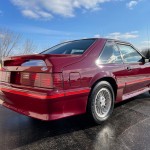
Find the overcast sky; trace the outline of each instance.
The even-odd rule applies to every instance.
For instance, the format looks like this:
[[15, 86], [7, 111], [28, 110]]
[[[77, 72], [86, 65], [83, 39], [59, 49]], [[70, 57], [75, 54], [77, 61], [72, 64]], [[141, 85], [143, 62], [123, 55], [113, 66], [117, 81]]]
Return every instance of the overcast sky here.
[[82, 38], [95, 37], [105, 37], [121, 39], [127, 41], [131, 42], [139, 47], [147, 46], [150, 35], [150, 0], [0, 0], [0, 28], [8, 28], [16, 32], [23, 34], [25, 38], [28, 38], [32, 40], [41, 48], [46, 48], [55, 44], [59, 43], [63, 41]]

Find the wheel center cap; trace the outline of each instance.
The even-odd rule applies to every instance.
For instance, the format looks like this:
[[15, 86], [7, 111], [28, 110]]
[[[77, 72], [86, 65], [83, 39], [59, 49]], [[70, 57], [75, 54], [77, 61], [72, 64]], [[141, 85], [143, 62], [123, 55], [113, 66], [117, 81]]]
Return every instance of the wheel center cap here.
[[100, 104], [103, 108], [105, 105], [106, 100], [105, 97], [101, 96], [100, 100]]

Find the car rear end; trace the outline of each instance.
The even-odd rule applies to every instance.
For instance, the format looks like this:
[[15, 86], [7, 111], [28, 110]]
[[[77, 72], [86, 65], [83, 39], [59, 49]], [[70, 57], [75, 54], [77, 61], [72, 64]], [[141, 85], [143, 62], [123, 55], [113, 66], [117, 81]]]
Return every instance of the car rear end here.
[[[60, 105], [55, 103], [64, 97], [62, 77], [62, 73], [61, 72], [53, 73], [53, 66], [49, 60], [47, 55], [29, 55], [27, 56], [14, 57], [8, 58], [3, 60], [3, 64], [1, 69], [0, 72], [0, 103], [4, 106], [15, 111], [23, 114], [29, 116], [43, 120], [52, 120], [57, 119], [57, 110], [59, 109]], [[53, 105], [57, 105], [55, 106], [53, 108]]]
[[[83, 87], [79, 83], [81, 77], [79, 71], [84, 67], [84, 63], [80, 65], [84, 59], [85, 59], [89, 52], [95, 48], [97, 39], [85, 39], [67, 42], [57, 45], [45, 51], [40, 54], [35, 55], [31, 55], [12, 57], [4, 59], [2, 63], [2, 67], [0, 71], [0, 103], [4, 106], [15, 111], [28, 116], [43, 120], [54, 120], [83, 113], [87, 112], [86, 111], [86, 107], [88, 96], [90, 89], [89, 87]], [[70, 66], [70, 70], [65, 70], [66, 66]], [[79, 69], [74, 66], [78, 63]]]

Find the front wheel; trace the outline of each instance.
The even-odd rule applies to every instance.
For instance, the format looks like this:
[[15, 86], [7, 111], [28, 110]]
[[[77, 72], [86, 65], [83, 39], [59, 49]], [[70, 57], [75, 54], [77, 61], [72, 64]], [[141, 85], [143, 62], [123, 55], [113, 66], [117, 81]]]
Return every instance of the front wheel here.
[[105, 81], [102, 81], [100, 82], [96, 85], [92, 91], [90, 96], [89, 98], [88, 109], [90, 114], [96, 123], [99, 124], [108, 119], [112, 113], [114, 108], [114, 91], [112, 87], [109, 83]]

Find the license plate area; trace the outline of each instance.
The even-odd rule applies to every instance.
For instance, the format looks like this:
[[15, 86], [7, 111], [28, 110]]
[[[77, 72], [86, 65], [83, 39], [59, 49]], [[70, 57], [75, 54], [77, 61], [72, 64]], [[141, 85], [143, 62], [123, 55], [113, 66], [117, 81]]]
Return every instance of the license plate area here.
[[34, 87], [34, 86], [36, 87], [40, 87], [40, 73], [36, 73], [22, 72], [11, 72], [11, 78], [10, 83], [13, 84], [19, 85], [30, 86]]
[[11, 74], [10, 83], [20, 85], [21, 84], [20, 80], [21, 82], [21, 73], [19, 72], [11, 72]]

